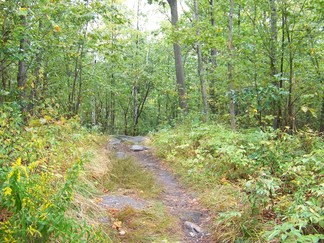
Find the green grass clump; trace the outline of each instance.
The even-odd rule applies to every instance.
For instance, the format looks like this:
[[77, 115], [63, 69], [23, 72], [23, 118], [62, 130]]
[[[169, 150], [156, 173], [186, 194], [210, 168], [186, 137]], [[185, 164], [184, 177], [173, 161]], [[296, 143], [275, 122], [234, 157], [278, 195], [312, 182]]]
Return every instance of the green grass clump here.
[[222, 126], [201, 124], [184, 125], [171, 129], [162, 130], [153, 136], [153, 141], [159, 155], [167, 159], [174, 168], [190, 183], [201, 191], [203, 200], [215, 212], [215, 239], [219, 241], [250, 240], [262, 242], [266, 241], [279, 240], [290, 242], [315, 242], [324, 238], [323, 196], [324, 192], [323, 179], [324, 144], [320, 137], [309, 131], [301, 132], [291, 135], [278, 131], [243, 130], [234, 132]]
[[140, 196], [144, 198], [155, 198], [159, 195], [161, 191], [161, 187], [157, 184], [152, 174], [144, 169], [139, 165], [134, 162], [131, 158], [126, 158], [124, 159], [118, 159], [112, 160], [112, 165], [111, 169], [109, 173], [109, 179], [107, 180], [106, 187], [108, 190], [125, 189], [129, 189], [134, 191]]
[[116, 219], [121, 221], [126, 232], [126, 233], [123, 237], [119, 237], [118, 242], [144, 242], [148, 242], [146, 243], [155, 242], [177, 242], [179, 241], [178, 237], [181, 230], [176, 223], [176, 219], [169, 214], [162, 203], [154, 203], [149, 209], [138, 211], [131, 208], [126, 208], [116, 214]]

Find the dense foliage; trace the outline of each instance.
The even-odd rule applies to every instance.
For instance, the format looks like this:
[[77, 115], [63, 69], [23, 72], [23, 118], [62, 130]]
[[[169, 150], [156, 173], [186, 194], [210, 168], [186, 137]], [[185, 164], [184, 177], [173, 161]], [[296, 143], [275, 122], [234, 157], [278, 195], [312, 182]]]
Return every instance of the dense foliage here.
[[[316, 136], [311, 132], [301, 132], [294, 136], [276, 131], [246, 130], [234, 132], [220, 125], [215, 125], [191, 124], [178, 126], [174, 129], [164, 129], [153, 136], [159, 154], [167, 159], [190, 183], [207, 192], [210, 209], [218, 214], [217, 223], [232, 229], [238, 227], [237, 231], [228, 236], [226, 229], [223, 235], [218, 236], [218, 240], [234, 240], [250, 238], [259, 239], [263, 242], [275, 239], [286, 242], [317, 242], [324, 239], [323, 194], [323, 173], [324, 145], [322, 139]], [[222, 190], [222, 195], [216, 196], [208, 190], [220, 191], [219, 185], [224, 185], [228, 187], [227, 191]], [[228, 205], [235, 204], [230, 207], [220, 208], [224, 199]], [[235, 199], [229, 196], [234, 190], [237, 195]], [[211, 204], [214, 199], [219, 204]]]
[[5, 105], [1, 109], [0, 121], [1, 131], [0, 142], [1, 146], [0, 153], [0, 242], [43, 242], [50, 241], [73, 242], [97, 242], [99, 236], [94, 228], [68, 215], [67, 211], [71, 210], [74, 192], [74, 187], [77, 181], [79, 173], [85, 160], [77, 149], [86, 138], [86, 132], [80, 128], [78, 119], [66, 121], [64, 118], [58, 119], [45, 114], [43, 118], [30, 120], [29, 124], [22, 126], [22, 118], [21, 113], [17, 106], [9, 106]]
[[[181, 48], [185, 76], [182, 101], [187, 102], [189, 113], [198, 114], [205, 119], [229, 120], [229, 116], [241, 127], [271, 126], [292, 132], [304, 127], [324, 131], [323, 72], [322, 58], [323, 54], [323, 4], [322, 0], [300, 1], [236, 1], [231, 11], [229, 2], [201, 1], [185, 1], [188, 7], [183, 11], [175, 29], [169, 22], [163, 22], [160, 30], [144, 31], [145, 16], [141, 13], [146, 1], [134, 1], [133, 5], [138, 11], [127, 10], [119, 1], [25, 1], [0, 1], [0, 80], [0, 103], [17, 101], [23, 111], [24, 119], [39, 114], [44, 107], [50, 106], [67, 116], [79, 115], [83, 125], [96, 126], [106, 132], [135, 134], [147, 132], [162, 124], [172, 124], [173, 120], [182, 116], [177, 90], [172, 43], [178, 44]], [[232, 30], [231, 51], [228, 50], [229, 26], [228, 17], [230, 11]], [[159, 1], [161, 11], [169, 12], [167, 1]], [[229, 77], [229, 63], [231, 68]]]

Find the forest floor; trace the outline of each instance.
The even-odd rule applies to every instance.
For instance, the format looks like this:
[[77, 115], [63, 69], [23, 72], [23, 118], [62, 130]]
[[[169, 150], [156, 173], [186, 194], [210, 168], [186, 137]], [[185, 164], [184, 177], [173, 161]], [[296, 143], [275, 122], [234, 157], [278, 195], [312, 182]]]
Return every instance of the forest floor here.
[[[168, 214], [175, 218], [175, 225], [173, 228], [173, 232], [175, 239], [180, 239], [175, 242], [182, 242], [187, 243], [200, 242], [207, 243], [212, 242], [208, 228], [211, 219], [208, 210], [201, 205], [194, 192], [181, 183], [176, 176], [163, 162], [154, 155], [154, 151], [146, 146], [147, 138], [145, 137], [115, 136], [110, 139], [108, 143], [108, 149], [114, 152], [117, 160], [130, 159], [142, 168], [146, 173], [150, 173], [153, 177], [156, 183], [161, 189], [156, 199], [168, 212]], [[102, 200], [101, 204], [109, 208], [115, 208], [118, 210], [129, 207], [139, 210], [143, 210], [151, 203], [149, 199], [141, 198], [137, 195], [128, 194], [130, 195], [117, 195], [113, 193], [102, 196]]]

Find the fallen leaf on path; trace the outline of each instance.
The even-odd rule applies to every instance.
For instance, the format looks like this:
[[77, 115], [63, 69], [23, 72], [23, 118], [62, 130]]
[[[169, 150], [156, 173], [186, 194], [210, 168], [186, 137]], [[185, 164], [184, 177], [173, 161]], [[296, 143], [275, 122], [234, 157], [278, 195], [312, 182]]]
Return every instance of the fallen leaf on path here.
[[122, 225], [122, 222], [120, 221], [115, 221], [112, 226], [113, 229], [117, 229], [117, 230], [121, 229]]
[[97, 203], [101, 203], [103, 200], [103, 198], [96, 198], [93, 200]]
[[119, 212], [119, 209], [115, 208], [109, 208], [107, 209], [110, 214], [114, 215]]
[[229, 185], [230, 183], [224, 176], [221, 180], [222, 184]]

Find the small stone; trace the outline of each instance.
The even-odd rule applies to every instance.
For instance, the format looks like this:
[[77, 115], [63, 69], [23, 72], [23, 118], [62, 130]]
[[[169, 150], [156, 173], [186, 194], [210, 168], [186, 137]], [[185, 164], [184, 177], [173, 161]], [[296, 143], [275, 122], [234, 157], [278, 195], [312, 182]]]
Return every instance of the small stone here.
[[139, 145], [133, 145], [130, 149], [135, 152], [140, 151], [148, 150], [147, 149], [147, 147]]
[[127, 155], [123, 152], [118, 152], [117, 151], [116, 156], [118, 159], [123, 159], [127, 157]]
[[116, 138], [111, 138], [109, 141], [109, 145], [119, 145], [121, 142], [121, 140]]
[[197, 235], [193, 232], [191, 232], [189, 233], [191, 237], [195, 237]]
[[124, 236], [126, 233], [126, 231], [124, 230], [120, 230], [119, 233], [119, 235]]
[[203, 232], [202, 228], [195, 224], [191, 222], [187, 221], [186, 220], [184, 224], [187, 228], [188, 229], [191, 231], [199, 233], [198, 234]]

